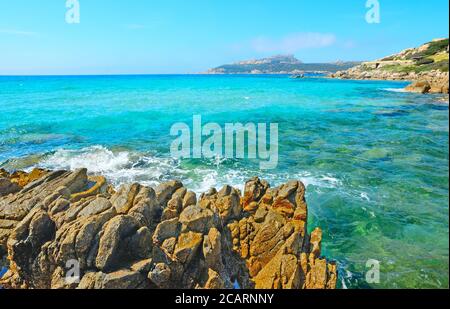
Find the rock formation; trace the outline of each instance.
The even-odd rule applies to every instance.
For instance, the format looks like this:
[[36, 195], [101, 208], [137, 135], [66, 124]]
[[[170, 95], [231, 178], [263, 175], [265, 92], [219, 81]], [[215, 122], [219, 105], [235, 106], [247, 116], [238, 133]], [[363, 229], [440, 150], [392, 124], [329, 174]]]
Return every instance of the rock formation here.
[[412, 81], [412, 84], [405, 88], [406, 91], [418, 93], [438, 93], [449, 94], [449, 58], [448, 39], [436, 39], [417, 48], [413, 48], [407, 49], [397, 54], [373, 61], [363, 63], [350, 69], [330, 74], [330, 78], [366, 80], [399, 80]]
[[337, 274], [336, 265], [321, 257], [322, 232], [317, 228], [309, 234], [307, 230], [308, 213], [304, 185], [298, 181], [291, 181], [277, 188], [270, 188], [268, 183], [257, 178], [247, 181], [243, 197], [238, 189], [225, 185], [220, 191], [212, 189], [198, 197], [177, 181], [160, 184], [156, 189], [136, 184], [124, 185], [116, 191], [103, 177], [88, 176], [86, 168], [73, 171], [51, 171], [35, 170], [29, 174], [25, 173], [10, 174], [2, 169], [0, 176], [0, 257], [8, 256], [8, 270], [0, 280], [0, 285], [6, 288], [104, 289], [167, 288], [199, 288], [214, 289], [239, 287], [243, 288], [282, 289], [332, 289], [336, 287]]

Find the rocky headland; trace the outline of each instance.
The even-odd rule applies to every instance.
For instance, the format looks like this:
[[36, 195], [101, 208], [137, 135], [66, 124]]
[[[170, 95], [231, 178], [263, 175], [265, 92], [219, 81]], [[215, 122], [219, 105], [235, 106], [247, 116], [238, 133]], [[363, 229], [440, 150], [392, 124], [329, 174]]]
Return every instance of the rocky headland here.
[[[0, 285], [5, 288], [38, 289], [75, 289], [196, 288], [216, 289], [224, 288], [293, 289], [332, 289], [336, 287], [337, 275], [336, 264], [321, 256], [322, 231], [318, 228], [309, 233], [307, 226], [308, 211], [305, 199], [305, 187], [300, 181], [291, 181], [277, 188], [270, 188], [268, 183], [255, 177], [246, 183], [243, 194], [233, 187], [225, 186], [219, 191], [213, 189], [199, 196], [188, 190], [178, 180], [164, 183], [155, 188], [134, 184], [124, 185], [116, 190], [101, 176], [89, 176], [86, 169], [71, 171], [50, 171], [35, 169], [31, 173], [17, 172], [12, 174], [0, 169], [0, 258], [7, 257], [7, 271], [0, 280]], [[79, 270], [79, 281], [70, 272], [75, 264]]]
[[304, 63], [296, 58], [292, 55], [278, 55], [273, 57], [258, 59], [246, 60], [224, 65], [210, 69], [202, 74], [300, 74], [308, 72], [309, 73], [324, 73], [335, 72], [341, 70], [345, 70], [358, 64], [361, 62], [344, 62], [340, 61], [332, 63]]
[[406, 91], [420, 93], [438, 93], [449, 94], [449, 43], [448, 39], [436, 39], [419, 47], [406, 49], [399, 53], [377, 60], [363, 63], [359, 65], [344, 71], [339, 71], [329, 75], [332, 78], [366, 80], [399, 80], [410, 81], [413, 83], [405, 88]]

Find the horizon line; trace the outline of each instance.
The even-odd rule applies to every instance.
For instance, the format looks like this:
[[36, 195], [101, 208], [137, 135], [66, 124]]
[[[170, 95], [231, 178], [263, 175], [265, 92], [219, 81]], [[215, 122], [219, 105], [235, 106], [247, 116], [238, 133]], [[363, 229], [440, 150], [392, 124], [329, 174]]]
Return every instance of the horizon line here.
[[[178, 75], [207, 76], [224, 76], [245, 75], [252, 76], [271, 75], [278, 76], [287, 75], [291, 75], [294, 73], [262, 73], [258, 74], [246, 73], [211, 73], [213, 74], [205, 73], [122, 73], [100, 74], [95, 73], [91, 74], [4, 74], [0, 74], [0, 78], [3, 77], [72, 77], [95, 76], [174, 76]], [[305, 71], [305, 73], [317, 73], [317, 71]], [[323, 73], [327, 73], [329, 71], [323, 71]]]

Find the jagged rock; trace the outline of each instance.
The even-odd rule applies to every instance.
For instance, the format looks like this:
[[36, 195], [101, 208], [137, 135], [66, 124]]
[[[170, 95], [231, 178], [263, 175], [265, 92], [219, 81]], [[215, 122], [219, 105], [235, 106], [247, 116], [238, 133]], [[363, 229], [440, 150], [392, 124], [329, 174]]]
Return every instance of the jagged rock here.
[[208, 269], [208, 279], [206, 283], [204, 288], [207, 289], [223, 289], [225, 288], [225, 284], [221, 277], [218, 273], [211, 269]]
[[170, 219], [177, 218], [181, 212], [183, 208], [182, 203], [183, 203], [182, 198], [183, 197], [179, 196], [175, 195], [168, 201], [167, 206], [164, 210], [162, 215], [161, 220], [168, 220]]
[[120, 262], [130, 253], [127, 249], [127, 244], [129, 240], [136, 232], [138, 228], [138, 223], [133, 217], [126, 215], [120, 215], [110, 220], [104, 228], [102, 232], [102, 236], [100, 240], [98, 252], [96, 260], [96, 265], [98, 269], [107, 271], [115, 268], [120, 265]]
[[[176, 181], [159, 185], [156, 190], [137, 184], [124, 185], [115, 191], [102, 176], [88, 176], [86, 169], [71, 171], [36, 172], [32, 175], [18, 172], [13, 175], [23, 187], [16, 192], [0, 197], [0, 255], [8, 254], [9, 270], [0, 281], [4, 288], [105, 289], [132, 288], [232, 288], [236, 280], [241, 288], [336, 288], [337, 266], [321, 257], [322, 231], [316, 228], [309, 236], [307, 229], [307, 209], [304, 184], [295, 180], [272, 189], [267, 182], [255, 177], [246, 183], [244, 196], [235, 188], [226, 185], [219, 191], [212, 189], [201, 195], [198, 202], [195, 194]], [[70, 265], [78, 265], [80, 282], [67, 280]], [[0, 176], [11, 186], [11, 174], [0, 169]]]
[[181, 225], [179, 222], [178, 218], [172, 218], [174, 219], [167, 220], [160, 223], [157, 227], [153, 235], [153, 241], [155, 244], [159, 244], [163, 243], [166, 239], [174, 237], [178, 237], [179, 233], [180, 233]]
[[171, 269], [166, 264], [162, 263], [157, 263], [159, 264], [156, 264], [153, 270], [148, 273], [148, 278], [153, 284], [159, 288], [167, 288], [169, 285], [170, 280], [171, 276]]
[[242, 211], [240, 200], [240, 195], [239, 191], [235, 189], [230, 186], [226, 185], [218, 192], [215, 190], [208, 192], [208, 194], [203, 194], [200, 199], [199, 206], [206, 209], [209, 209], [218, 214], [221, 219], [225, 223], [235, 218], [239, 217]]
[[192, 231], [202, 233], [207, 233], [215, 224], [215, 217], [213, 212], [209, 209], [203, 208], [199, 206], [189, 206], [180, 214], [179, 221], [182, 225], [182, 231]]
[[195, 193], [191, 191], [188, 191], [184, 197], [183, 200], [183, 209], [187, 208], [189, 206], [193, 206], [197, 204], [197, 198]]
[[170, 237], [172, 238], [165, 239], [162, 244], [161, 247], [161, 249], [165, 250], [166, 253], [170, 255], [172, 255], [174, 251], [177, 240], [177, 238], [175, 237]]
[[1, 168], [0, 169], [0, 178], [8, 178], [9, 180], [10, 175], [5, 169]]
[[160, 185], [155, 189], [156, 193], [156, 197], [158, 201], [161, 206], [165, 206], [170, 199], [174, 192], [179, 189], [183, 186], [181, 182], [177, 181], [172, 181], [170, 182], [164, 183]]
[[142, 259], [150, 257], [152, 249], [152, 234], [147, 226], [143, 226], [137, 230], [135, 234], [129, 239], [128, 247], [129, 251], [130, 259]]
[[197, 233], [191, 231], [181, 234], [178, 238], [177, 243], [175, 247], [174, 256], [177, 260], [184, 264], [189, 264], [197, 252], [203, 240], [203, 236], [201, 233]]
[[210, 228], [208, 235], [204, 235], [203, 248], [203, 255], [206, 263], [208, 267], [215, 270], [219, 272], [223, 270], [222, 256], [221, 239], [221, 235], [219, 231], [215, 228]]
[[257, 209], [258, 203], [267, 191], [269, 187], [268, 183], [259, 179], [260, 178], [256, 177], [246, 182], [244, 192], [244, 196], [242, 200], [242, 204], [245, 211], [249, 212], [253, 212]]
[[74, 202], [78, 201], [84, 198], [87, 198], [94, 195], [99, 194], [105, 193], [107, 191], [108, 187], [107, 188], [106, 178], [102, 176], [92, 176], [88, 178], [89, 180], [90, 181], [94, 183], [92, 187], [91, 187], [85, 191], [76, 193], [71, 196], [71, 200]]
[[138, 184], [133, 184], [131, 185], [125, 185], [120, 188], [118, 192], [111, 197], [111, 201], [113, 206], [116, 210], [118, 214], [126, 214], [132, 208], [133, 204], [133, 202], [138, 193], [140, 189], [140, 185]]

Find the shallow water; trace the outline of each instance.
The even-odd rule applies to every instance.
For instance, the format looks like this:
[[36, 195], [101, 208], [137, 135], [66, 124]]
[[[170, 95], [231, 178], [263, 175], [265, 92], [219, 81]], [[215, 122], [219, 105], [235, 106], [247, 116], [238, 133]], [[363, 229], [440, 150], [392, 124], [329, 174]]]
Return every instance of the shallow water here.
[[[310, 227], [321, 226], [324, 231], [324, 254], [338, 261], [342, 288], [393, 288], [448, 287], [449, 219], [448, 207], [449, 177], [448, 158], [449, 118], [448, 104], [436, 102], [437, 96], [408, 94], [399, 91], [406, 83], [369, 81], [343, 81], [314, 78], [292, 79], [281, 76], [98, 76], [94, 77], [0, 77], [0, 166], [13, 170], [38, 166], [52, 169], [86, 167], [92, 172], [104, 174], [116, 184], [134, 181], [152, 185], [174, 178], [182, 180], [186, 186], [198, 192], [227, 183], [241, 188], [249, 176], [260, 175], [275, 186], [291, 179], [301, 179], [307, 186], [307, 197], [310, 213]], [[262, 172], [256, 160], [175, 160], [170, 157], [169, 148], [173, 138], [169, 134], [170, 127], [177, 122], [192, 123], [193, 114], [202, 115], [203, 122], [230, 123], [279, 123], [279, 163], [277, 169]], [[366, 263], [370, 259], [380, 260], [381, 268], [380, 284], [369, 284], [365, 281]]]

